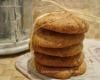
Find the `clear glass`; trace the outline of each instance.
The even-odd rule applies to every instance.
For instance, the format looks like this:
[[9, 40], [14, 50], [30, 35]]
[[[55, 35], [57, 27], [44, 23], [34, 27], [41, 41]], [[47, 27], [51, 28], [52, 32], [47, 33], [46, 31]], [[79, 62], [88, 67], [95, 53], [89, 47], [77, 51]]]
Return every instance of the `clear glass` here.
[[[0, 50], [6, 49], [7, 48], [14, 47], [24, 44], [26, 44], [26, 43], [29, 37], [30, 32], [32, 25], [32, 0], [0, 0]], [[28, 42], [27, 44], [28, 45]]]

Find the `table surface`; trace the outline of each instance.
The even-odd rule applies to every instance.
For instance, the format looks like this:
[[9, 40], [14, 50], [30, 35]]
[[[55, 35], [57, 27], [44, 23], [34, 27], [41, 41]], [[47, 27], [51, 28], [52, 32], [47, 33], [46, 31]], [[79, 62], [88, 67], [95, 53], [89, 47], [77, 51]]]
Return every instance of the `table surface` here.
[[30, 80], [22, 74], [15, 68], [15, 64], [17, 57], [18, 57], [28, 52], [23, 52], [23, 53], [15, 55], [4, 56], [0, 56], [0, 80]]

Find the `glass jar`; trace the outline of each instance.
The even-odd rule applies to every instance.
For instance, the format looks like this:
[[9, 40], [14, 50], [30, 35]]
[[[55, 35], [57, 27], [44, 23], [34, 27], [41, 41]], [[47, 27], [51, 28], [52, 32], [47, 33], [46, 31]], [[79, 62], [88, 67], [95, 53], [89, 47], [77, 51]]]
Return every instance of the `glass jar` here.
[[32, 26], [32, 0], [0, 0], [0, 55], [8, 54], [17, 53], [28, 49], [28, 44], [30, 31]]

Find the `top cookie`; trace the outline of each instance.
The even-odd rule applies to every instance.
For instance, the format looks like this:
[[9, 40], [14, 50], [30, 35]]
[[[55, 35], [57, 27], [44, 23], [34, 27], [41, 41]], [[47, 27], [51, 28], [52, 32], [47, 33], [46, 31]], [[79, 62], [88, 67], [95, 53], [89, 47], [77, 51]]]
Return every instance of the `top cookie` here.
[[43, 27], [42, 28], [54, 31], [62, 33], [74, 34], [78, 34], [87, 32], [88, 28], [88, 24], [85, 22], [86, 21], [82, 19], [66, 11], [60, 11], [58, 12], [54, 12], [46, 14], [41, 17], [37, 19], [36, 23], [35, 28], [39, 27]]

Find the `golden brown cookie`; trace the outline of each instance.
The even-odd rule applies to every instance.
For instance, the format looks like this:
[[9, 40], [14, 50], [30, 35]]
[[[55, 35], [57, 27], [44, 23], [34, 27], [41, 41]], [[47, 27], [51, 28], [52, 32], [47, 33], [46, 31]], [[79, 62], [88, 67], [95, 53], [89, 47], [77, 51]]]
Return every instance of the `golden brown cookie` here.
[[71, 68], [59, 68], [47, 67], [42, 65], [37, 62], [35, 62], [36, 70], [40, 73], [44, 75], [49, 77], [61, 79], [70, 78], [72, 75], [72, 70], [69, 69]]
[[76, 55], [82, 51], [83, 47], [84, 46], [80, 43], [81, 44], [77, 44], [70, 47], [60, 48], [49, 48], [38, 46], [34, 46], [33, 50], [34, 48], [34, 51], [41, 53], [43, 53], [47, 55], [54, 56], [63, 57], [67, 57]]
[[57, 32], [62, 33], [74, 34], [78, 34], [87, 32], [88, 28], [88, 25], [86, 21], [74, 15], [69, 12], [65, 11], [57, 11], [59, 12], [54, 12], [46, 14], [46, 15], [41, 17], [37, 19], [35, 26], [35, 28], [40, 28], [38, 27], [42, 28]]
[[37, 45], [42, 47], [53, 48], [62, 48], [71, 46], [77, 44], [82, 43], [82, 42], [84, 38], [84, 34], [71, 34], [73, 35], [69, 34], [63, 34], [52, 31], [47, 30], [43, 29], [39, 29], [34, 35], [32, 39], [33, 41], [33, 45], [32, 43], [33, 46]]
[[83, 62], [82, 65], [80, 65], [78, 69], [74, 69], [73, 74], [73, 76], [76, 76], [81, 75], [86, 72], [86, 67], [87, 69], [86, 64], [87, 63]]
[[[67, 68], [62, 68], [54, 67], [50, 67], [44, 66], [36, 62], [35, 61], [36, 70], [40, 73], [46, 76], [59, 79], [67, 79], [71, 77], [72, 76], [83, 75], [81, 74], [85, 73], [86, 69], [86, 64], [83, 62], [79, 67]], [[77, 70], [78, 74], [76, 72]], [[84, 66], [84, 67], [83, 68], [83, 66]]]
[[34, 51], [35, 57], [35, 59], [39, 64], [52, 67], [73, 67], [81, 65], [84, 60], [84, 56], [83, 53], [81, 53], [77, 55], [70, 57], [62, 57], [64, 58], [60, 57], [50, 56], [42, 54], [35, 52]]

